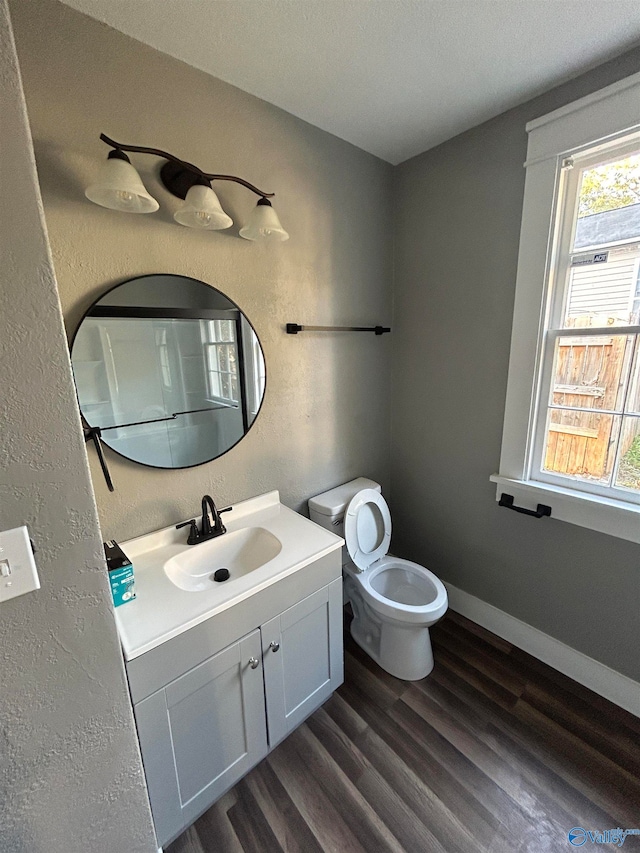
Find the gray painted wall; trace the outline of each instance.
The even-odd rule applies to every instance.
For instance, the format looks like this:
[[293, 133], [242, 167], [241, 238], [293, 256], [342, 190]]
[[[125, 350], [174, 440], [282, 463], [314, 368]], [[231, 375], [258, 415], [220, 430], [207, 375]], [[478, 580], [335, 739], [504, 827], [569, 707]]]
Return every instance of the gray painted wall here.
[[555, 520], [535, 520], [498, 508], [489, 475], [498, 470], [507, 375], [526, 155], [525, 122], [640, 70], [640, 50], [636, 50], [396, 167], [396, 214], [392, 436], [392, 484], [396, 551], [430, 566], [440, 577], [631, 677], [639, 679], [640, 549], [637, 545]]
[[[52, 0], [12, 2], [12, 12], [48, 227], [65, 320], [70, 334], [93, 299], [112, 283], [144, 273], [171, 272], [199, 278], [225, 291], [246, 313], [261, 338], [267, 365], [267, 391], [261, 414], [248, 436], [224, 457], [196, 469], [168, 472], [142, 467], [106, 452], [117, 492], [108, 493], [92, 449], [89, 456], [103, 535], [122, 540], [169, 524], [197, 512], [202, 494], [209, 493], [224, 505], [279, 487], [284, 502], [295, 509], [304, 507], [307, 497], [359, 475], [370, 476], [389, 486], [389, 408], [391, 340], [370, 335], [324, 334], [285, 335], [286, 321], [325, 325], [388, 324], [391, 319], [391, 241], [388, 234], [388, 206], [391, 196], [392, 166], [266, 103], [133, 40]], [[82, 193], [109, 150], [98, 139], [101, 130], [119, 141], [164, 148], [207, 169], [239, 175], [276, 196], [274, 204], [292, 239], [279, 245], [253, 244], [237, 237], [238, 226], [256, 202], [254, 194], [230, 182], [215, 185], [222, 203], [236, 222], [230, 231], [202, 233], [176, 225], [171, 216], [180, 203], [160, 186], [153, 157], [133, 158], [150, 192], [161, 202], [161, 210], [149, 216], [126, 216], [87, 203]]]
[[0, 240], [2, 260], [0, 295], [0, 530], [27, 524], [36, 547], [41, 589], [0, 605], [0, 850], [4, 853], [124, 853], [148, 853], [156, 847], [106, 580], [95, 506], [74, 398], [66, 342], [44, 222], [30, 137], [5, 0], [0, 0], [0, 143], [4, 202], [0, 207]]

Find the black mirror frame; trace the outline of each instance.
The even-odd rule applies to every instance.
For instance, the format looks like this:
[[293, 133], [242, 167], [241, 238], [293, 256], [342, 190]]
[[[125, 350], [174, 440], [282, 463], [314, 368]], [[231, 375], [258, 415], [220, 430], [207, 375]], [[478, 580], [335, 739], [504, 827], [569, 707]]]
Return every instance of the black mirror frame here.
[[[92, 302], [80, 319], [69, 344], [69, 350], [77, 402], [85, 435], [85, 442], [93, 440], [98, 451], [102, 443], [118, 456], [126, 460], [145, 467], [168, 471], [185, 470], [207, 464], [223, 456], [234, 448], [248, 435], [262, 410], [266, 393], [268, 381], [268, 369], [263, 347], [254, 325], [237, 303], [216, 287], [193, 277], [170, 273], [149, 273], [144, 275], [136, 276], [122, 281], [111, 286]], [[264, 389], [259, 406], [253, 419], [241, 437], [222, 452], [208, 459], [189, 465], [168, 467], [154, 465], [134, 459], [124, 454], [112, 447], [102, 434], [100, 428], [91, 425], [84, 414], [81, 407], [75, 374], [73, 370], [73, 347], [83, 322], [93, 309], [109, 294], [118, 288], [128, 283], [154, 276], [168, 276], [180, 279], [185, 279], [216, 291], [222, 295], [234, 307], [240, 312], [250, 327], [260, 347], [263, 356], [265, 377], [264, 382]], [[111, 479], [102, 453], [98, 452], [102, 470], [109, 490], [114, 491]]]

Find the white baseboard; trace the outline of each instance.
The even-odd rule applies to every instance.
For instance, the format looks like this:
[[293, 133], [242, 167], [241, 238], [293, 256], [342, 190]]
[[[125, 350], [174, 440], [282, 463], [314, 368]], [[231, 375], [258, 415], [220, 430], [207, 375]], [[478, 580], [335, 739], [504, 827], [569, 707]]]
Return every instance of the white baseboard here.
[[627, 711], [640, 718], [640, 683], [587, 656], [524, 622], [468, 593], [445, 582], [449, 598], [449, 605], [451, 609], [497, 635]]

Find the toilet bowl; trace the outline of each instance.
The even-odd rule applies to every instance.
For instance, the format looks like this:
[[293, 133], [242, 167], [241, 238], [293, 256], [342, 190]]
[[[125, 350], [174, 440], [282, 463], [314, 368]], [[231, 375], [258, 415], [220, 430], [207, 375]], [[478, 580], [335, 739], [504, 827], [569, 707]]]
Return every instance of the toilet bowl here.
[[343, 572], [346, 594], [352, 606], [354, 618], [351, 624], [351, 633], [355, 641], [386, 671], [402, 680], [418, 680], [430, 674], [434, 664], [429, 630], [446, 612], [448, 604], [446, 589], [437, 576], [423, 566], [388, 554], [391, 532], [391, 516], [378, 484], [365, 478], [358, 479], [311, 499], [309, 505], [311, 519], [344, 537], [346, 542], [343, 552]]

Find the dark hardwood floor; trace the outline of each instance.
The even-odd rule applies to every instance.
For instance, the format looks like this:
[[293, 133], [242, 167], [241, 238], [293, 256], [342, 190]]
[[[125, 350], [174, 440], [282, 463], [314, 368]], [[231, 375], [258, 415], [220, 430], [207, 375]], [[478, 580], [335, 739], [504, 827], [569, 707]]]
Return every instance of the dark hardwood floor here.
[[[376, 853], [384, 851], [423, 853], [542, 853], [572, 850], [567, 831], [576, 826], [593, 831], [640, 828], [640, 720], [462, 617], [450, 612], [432, 631], [436, 668], [421, 682], [405, 683], [383, 672], [346, 636], [345, 682], [333, 697], [167, 849], [166, 853]], [[623, 849], [640, 851], [640, 837], [627, 837]], [[616, 845], [606, 844], [597, 849], [616, 849]]]

